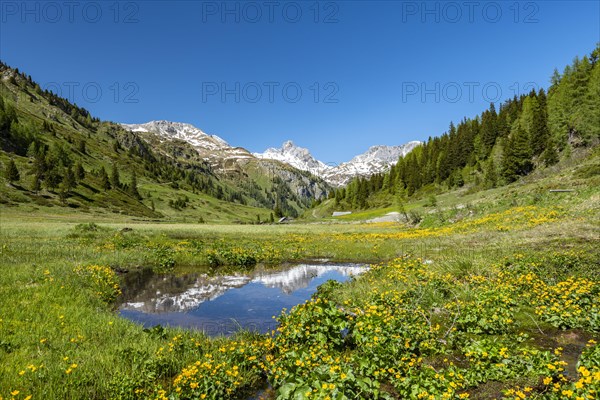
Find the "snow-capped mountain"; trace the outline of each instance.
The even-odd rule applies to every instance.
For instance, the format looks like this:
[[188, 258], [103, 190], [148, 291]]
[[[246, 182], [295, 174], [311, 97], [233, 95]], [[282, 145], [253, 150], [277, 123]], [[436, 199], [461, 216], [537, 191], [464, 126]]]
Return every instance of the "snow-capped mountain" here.
[[142, 124], [122, 124], [122, 126], [134, 132], [149, 132], [154, 133], [165, 139], [179, 139], [188, 142], [194, 146], [215, 150], [227, 149], [232, 147], [226, 141], [215, 135], [210, 135], [197, 128], [190, 124], [177, 122], [173, 122], [161, 120], [162, 121], [153, 121]]
[[262, 153], [253, 153], [254, 157], [265, 159], [274, 159], [288, 164], [302, 170], [308, 171], [323, 178], [327, 182], [334, 186], [342, 186], [346, 184], [353, 178], [357, 176], [370, 176], [374, 174], [386, 171], [390, 166], [395, 164], [399, 158], [404, 156], [422, 143], [418, 141], [412, 141], [403, 145], [393, 146], [385, 146], [381, 145], [371, 147], [364, 153], [356, 156], [350, 161], [334, 166], [328, 165], [314, 158], [307, 149], [296, 146], [290, 141], [286, 141], [281, 148], [270, 148]]
[[323, 180], [305, 173], [299, 168], [291, 168], [288, 164], [270, 159], [261, 159], [254, 156], [246, 149], [229, 145], [226, 141], [215, 135], [210, 135], [190, 124], [177, 122], [163, 121], [154, 121], [142, 124], [121, 124], [124, 128], [140, 135], [156, 149], [169, 157], [175, 156], [188, 157], [190, 152], [196, 152], [210, 167], [217, 175], [227, 178], [233, 178], [237, 183], [241, 179], [246, 181], [254, 179], [256, 174], [273, 177], [278, 175], [283, 185], [287, 186], [298, 198], [290, 201], [305, 201], [326, 196], [331, 187]]
[[319, 277], [329, 272], [335, 271], [344, 276], [358, 275], [368, 270], [364, 265], [351, 264], [333, 265], [302, 264], [290, 268], [286, 268], [278, 271], [265, 270], [259, 267], [247, 274], [224, 275], [209, 276], [205, 274], [176, 276], [164, 276], [156, 275], [147, 281], [145, 285], [120, 306], [120, 310], [135, 310], [149, 313], [186, 312], [198, 308], [202, 303], [215, 300], [230, 290], [241, 288], [250, 283], [255, 283], [270, 288], [277, 288], [283, 293], [288, 295], [300, 289], [306, 288], [314, 278]]
[[370, 176], [374, 174], [384, 172], [397, 163], [400, 157], [403, 157], [422, 143], [418, 141], [412, 141], [402, 145], [392, 146], [379, 145], [370, 147], [365, 153], [356, 156], [349, 161], [338, 165], [326, 171], [322, 176], [325, 181], [335, 186], [342, 186], [346, 184], [353, 178], [357, 176]]
[[229, 159], [254, 158], [246, 149], [231, 146], [223, 139], [215, 135], [208, 134], [190, 124], [177, 122], [162, 121], [153, 121], [142, 124], [120, 124], [125, 128], [134, 132], [143, 133], [151, 133], [156, 135], [162, 140], [182, 140], [192, 145], [198, 152], [203, 157], [213, 165], [222, 163], [223, 160]]
[[286, 141], [281, 148], [270, 148], [262, 153], [253, 153], [254, 156], [261, 159], [265, 159], [278, 160], [301, 170], [310, 172], [317, 176], [321, 176], [331, 167], [316, 159], [312, 156], [308, 149], [296, 146], [292, 141]]
[[[215, 170], [229, 172], [240, 168], [244, 169], [247, 162], [260, 162], [272, 173], [274, 166], [272, 160], [289, 165], [298, 170], [309, 172], [333, 186], [343, 186], [356, 176], [370, 176], [377, 173], [383, 172], [398, 161], [399, 157], [404, 156], [422, 142], [414, 141], [398, 146], [374, 146], [368, 149], [365, 153], [355, 156], [352, 160], [335, 166], [326, 164], [314, 158], [308, 149], [297, 146], [291, 141], [286, 141], [281, 148], [270, 148], [262, 153], [251, 153], [244, 148], [232, 146], [218, 136], [208, 134], [190, 124], [177, 122], [163, 121], [152, 121], [144, 124], [122, 124], [122, 126], [131, 131], [156, 137], [160, 141], [180, 140], [189, 143]], [[299, 178], [296, 174], [292, 177], [288, 171], [279, 171], [279, 175], [287, 181], [293, 178]], [[307, 185], [311, 182], [303, 182]]]

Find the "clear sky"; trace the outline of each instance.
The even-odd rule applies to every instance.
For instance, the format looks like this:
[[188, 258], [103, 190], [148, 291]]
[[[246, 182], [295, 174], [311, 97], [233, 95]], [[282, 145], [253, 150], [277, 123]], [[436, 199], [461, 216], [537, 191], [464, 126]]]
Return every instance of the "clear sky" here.
[[547, 88], [554, 66], [561, 70], [577, 55], [589, 54], [600, 39], [600, 1], [459, 1], [455, 2], [389, 1], [296, 1], [229, 1], [110, 1], [4, 1], [0, 2], [0, 59], [27, 73], [42, 85], [71, 99], [102, 119], [135, 124], [160, 119], [188, 122], [235, 145], [257, 151], [280, 146], [287, 138], [308, 149], [323, 162], [342, 162], [376, 144], [399, 144], [442, 134], [452, 121], [476, 115], [492, 101], [498, 102], [535, 86]]

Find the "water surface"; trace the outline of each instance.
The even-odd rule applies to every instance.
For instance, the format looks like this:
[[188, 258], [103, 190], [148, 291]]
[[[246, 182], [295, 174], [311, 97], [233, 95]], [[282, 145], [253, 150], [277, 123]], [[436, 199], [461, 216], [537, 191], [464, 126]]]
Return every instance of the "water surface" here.
[[265, 333], [276, 327], [276, 323], [273, 317], [279, 315], [284, 308], [288, 309], [309, 299], [319, 286], [328, 280], [345, 281], [354, 275], [364, 272], [367, 267], [357, 264], [303, 264], [281, 267], [276, 269], [257, 267], [254, 271], [227, 275], [188, 274], [180, 275], [173, 274], [157, 275], [148, 270], [129, 274], [124, 281], [124, 300], [119, 309], [122, 316], [148, 327], [157, 325], [182, 327], [202, 330], [211, 335], [227, 335], [241, 328], [253, 330]]

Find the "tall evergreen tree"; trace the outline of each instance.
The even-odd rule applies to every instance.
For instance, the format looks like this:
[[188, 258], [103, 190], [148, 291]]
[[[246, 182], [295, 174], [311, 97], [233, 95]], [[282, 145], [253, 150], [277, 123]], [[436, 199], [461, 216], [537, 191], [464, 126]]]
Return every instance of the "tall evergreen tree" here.
[[85, 171], [80, 161], [78, 161], [75, 166], [75, 170], [74, 172], [77, 179], [78, 180], [80, 181], [84, 179], [85, 177]]
[[68, 167], [65, 172], [61, 185], [62, 185], [62, 189], [68, 194], [75, 188], [77, 184], [75, 175], [71, 167]]
[[82, 139], [78, 142], [78, 151], [83, 154], [86, 154], [86, 141]]
[[60, 172], [58, 167], [55, 165], [50, 165], [46, 171], [44, 177], [44, 182], [46, 187], [51, 191], [55, 190], [61, 183], [63, 178]]
[[484, 176], [484, 187], [487, 188], [492, 188], [496, 187], [497, 183], [497, 176], [495, 164], [493, 158], [494, 157], [490, 157], [485, 169]]
[[41, 189], [42, 177], [42, 175], [36, 172], [33, 173], [32, 180], [31, 189], [34, 193], [38, 193]]
[[488, 155], [495, 143], [497, 135], [497, 115], [494, 103], [491, 103], [488, 111], [484, 112], [482, 116], [481, 127], [482, 156], [485, 157]]
[[556, 164], [559, 160], [558, 153], [556, 149], [556, 145], [552, 137], [549, 137], [545, 146], [545, 148], [541, 156], [542, 161], [546, 166], [550, 166]]
[[112, 166], [110, 181], [112, 188], [117, 189], [121, 187], [120, 179], [120, 175], [116, 164], [115, 162]]
[[280, 203], [279, 198], [277, 198], [276, 201], [275, 208], [274, 206], [273, 212], [274, 216], [279, 219], [283, 217], [283, 212]]
[[7, 180], [12, 183], [19, 181], [20, 177], [20, 174], [18, 169], [13, 159], [10, 159], [6, 167], [4, 175]]
[[102, 166], [99, 172], [100, 185], [104, 191], [110, 190], [111, 188], [111, 184], [107, 173], [104, 167]]
[[516, 127], [511, 134], [511, 136], [505, 145], [503, 151], [502, 175], [507, 182], [512, 182], [518, 179], [519, 176], [527, 175], [533, 168], [533, 164], [531, 160], [531, 151], [529, 145], [529, 140], [525, 131], [520, 124], [516, 123]]
[[530, 131], [529, 133], [530, 137], [530, 147], [534, 156], [540, 155], [544, 150], [547, 140], [548, 142], [549, 132], [547, 124], [546, 97], [544, 90], [541, 89], [536, 101], [536, 105], [533, 109], [533, 112]]
[[129, 194], [133, 197], [137, 199], [140, 199], [141, 197], [138, 190], [137, 185], [138, 185], [137, 180], [137, 176], [135, 171], [133, 171], [132, 174], [130, 183], [128, 189]]

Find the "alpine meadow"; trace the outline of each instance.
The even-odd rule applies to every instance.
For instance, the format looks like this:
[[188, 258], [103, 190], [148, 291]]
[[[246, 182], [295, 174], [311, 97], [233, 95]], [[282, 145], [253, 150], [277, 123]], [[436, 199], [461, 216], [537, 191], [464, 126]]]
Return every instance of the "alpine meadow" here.
[[600, 390], [600, 5], [596, 2], [280, 2], [19, 2], [6, 1], [0, 10], [0, 400], [105, 399], [135, 400], [438, 399], [599, 399]]

